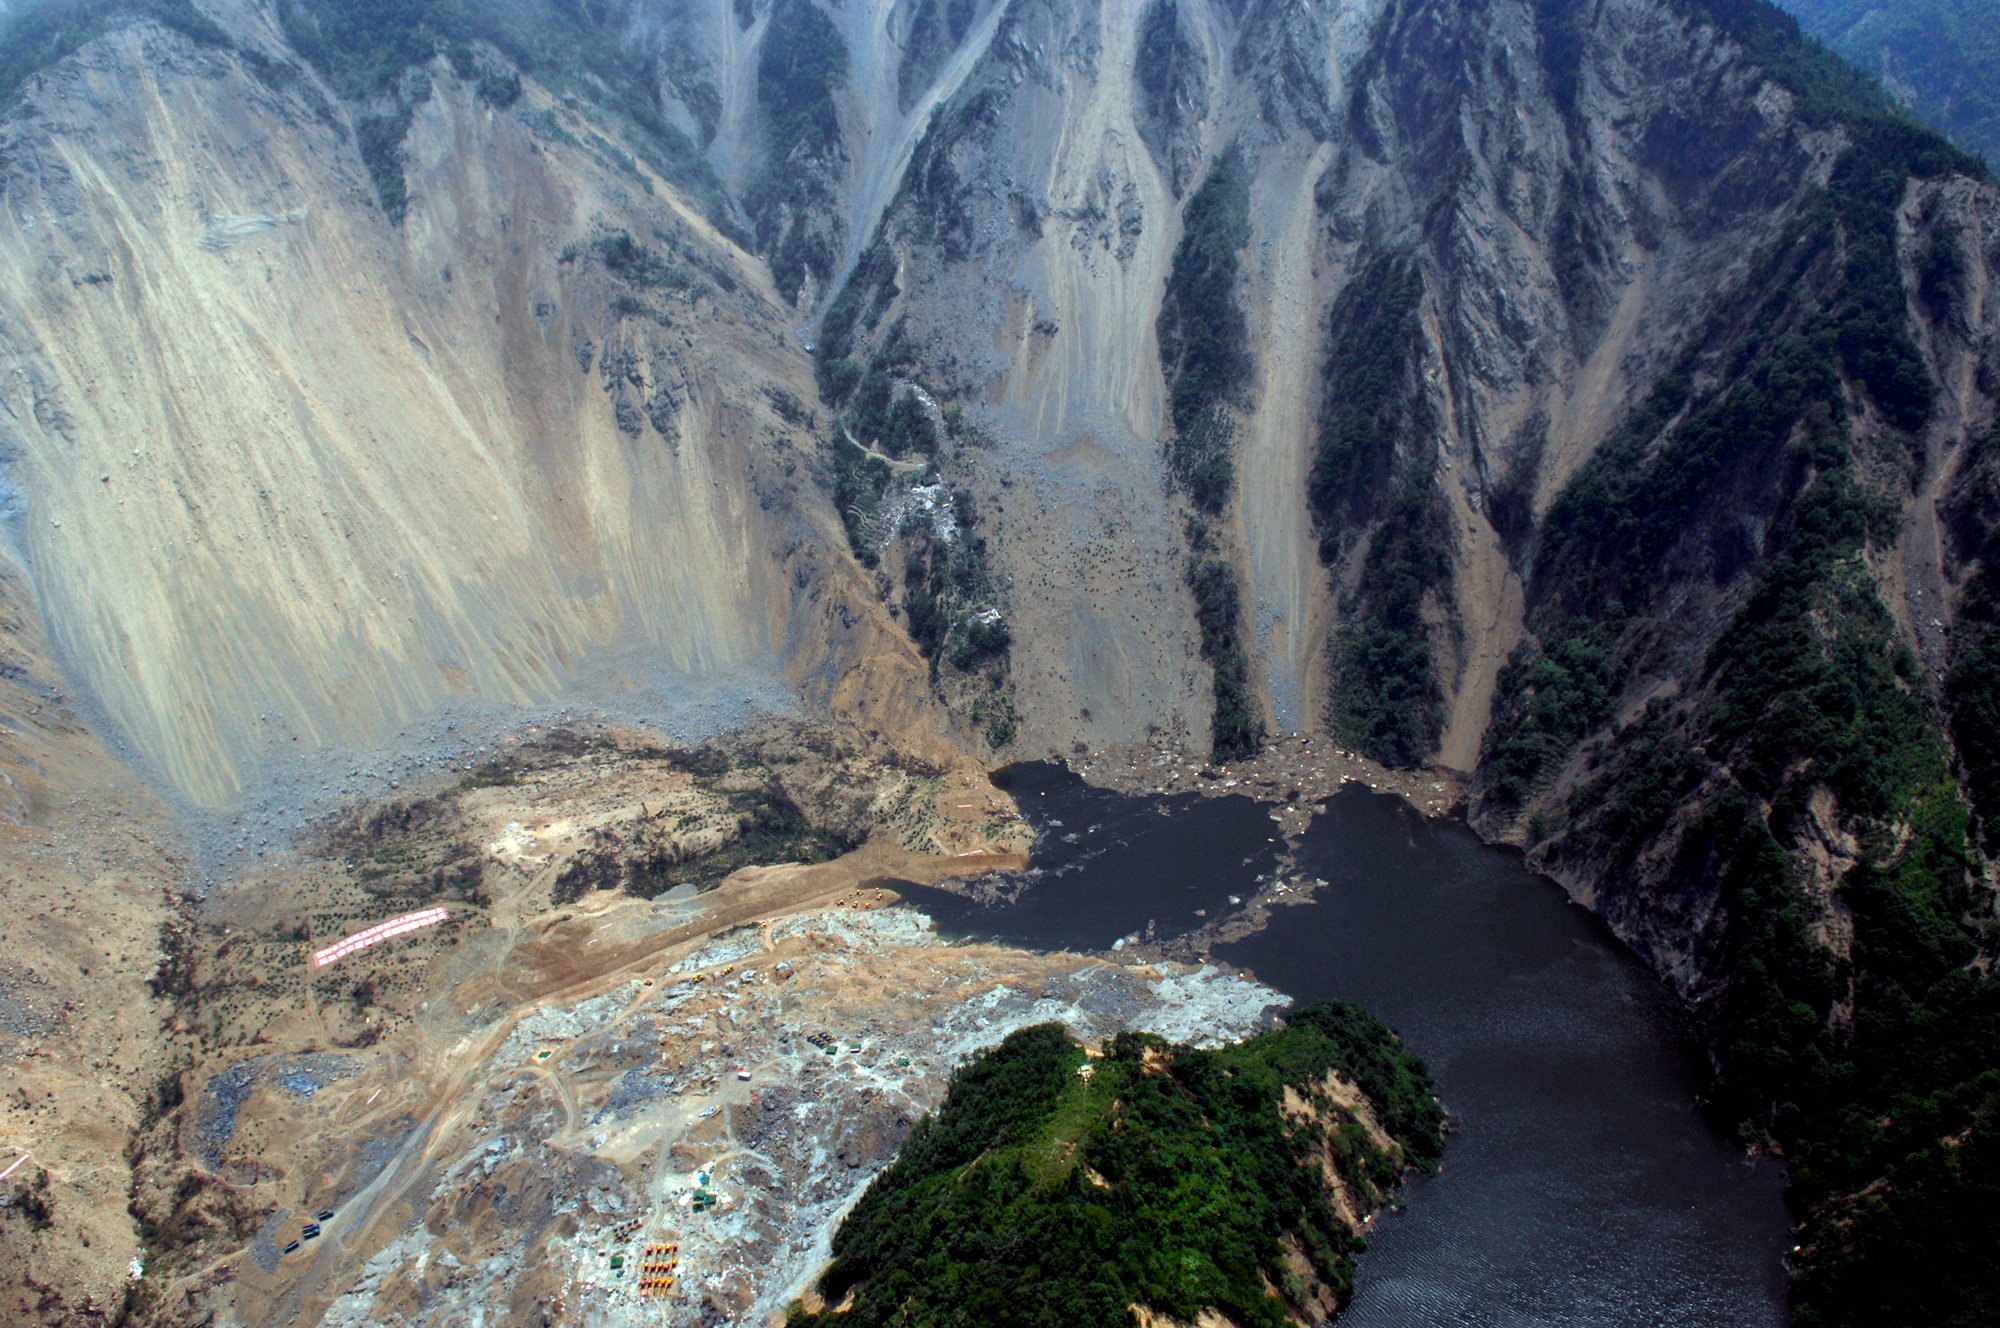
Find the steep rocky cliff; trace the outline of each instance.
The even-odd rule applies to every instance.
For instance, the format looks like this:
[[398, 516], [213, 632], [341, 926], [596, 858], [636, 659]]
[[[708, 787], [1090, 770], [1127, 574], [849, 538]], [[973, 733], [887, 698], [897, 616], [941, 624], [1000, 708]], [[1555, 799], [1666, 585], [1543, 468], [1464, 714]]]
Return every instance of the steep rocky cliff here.
[[[401, 221], [384, 216], [351, 116], [298, 67], [258, 53], [280, 36], [255, 7], [241, 16], [242, 46], [220, 47], [150, 23], [120, 25], [22, 86], [6, 123], [5, 408], [17, 545], [63, 658], [118, 736], [189, 801], [212, 807], [253, 794], [269, 763], [312, 751], [386, 746], [445, 707], [522, 706], [592, 694], [646, 696], [665, 714], [719, 690], [721, 706], [781, 693], [783, 674], [825, 699], [841, 691], [840, 668], [867, 653], [872, 596], [828, 560], [829, 511], [812, 483], [813, 390], [764, 272], [603, 124], [533, 84], [503, 107], [439, 58], [400, 142]], [[906, 708], [893, 681], [866, 704]]]
[[1015, 694], [1029, 741], [1111, 741], [1158, 723], [1232, 756], [1269, 728], [1321, 728], [1393, 765], [1433, 761], [1475, 772], [1474, 823], [1524, 846], [1686, 994], [1713, 1035], [1720, 1118], [1794, 1156], [1808, 1239], [1800, 1318], [1967, 1312], [1917, 1268], [1977, 1261], [1948, 1219], [1991, 1191], [1978, 1142], [1995, 1105], [1981, 1078], [2000, 1042], [1983, 973], [1993, 910], [1990, 870], [1968, 816], [1987, 801], [1985, 636], [1952, 630], [1962, 606], [1983, 606], [1982, 444], [1993, 409], [1995, 190], [1978, 163], [1906, 122], [1877, 90], [1808, 45], [1768, 6], [1737, 3], [1206, 5], [1164, 0], [1151, 6], [1012, 4], [986, 56], [931, 126], [903, 190], [819, 332], [820, 379], [831, 407], [870, 372], [920, 377], [942, 398], [979, 404], [995, 441], [945, 461], [982, 500], [1013, 601]]
[[2000, 761], [1994, 409], [2000, 194], [1979, 164], [1918, 127], [1759, 0], [898, 0], [618, 0], [603, 5], [97, 0], [17, 40], [4, 66], [1, 415], [15, 556], [87, 712], [176, 798], [225, 809], [463, 725], [572, 701], [698, 727], [795, 694], [925, 747], [1032, 756], [1159, 736], [1229, 759], [1274, 731], [1321, 731], [1386, 763], [1467, 771], [1481, 832], [1520, 844], [1678, 987], [1709, 1030], [1724, 1122], [1794, 1157], [1807, 1229], [1802, 1322], [1964, 1311], [1977, 1279], [1915, 1278], [1916, 1257], [1971, 1259], [1960, 1211], [1992, 1188], [1991, 826]]

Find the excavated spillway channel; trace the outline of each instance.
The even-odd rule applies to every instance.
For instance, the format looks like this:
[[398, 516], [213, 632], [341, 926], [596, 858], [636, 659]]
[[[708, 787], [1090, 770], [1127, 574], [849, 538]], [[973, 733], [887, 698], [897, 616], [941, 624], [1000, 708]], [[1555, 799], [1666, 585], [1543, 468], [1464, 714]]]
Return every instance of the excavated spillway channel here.
[[[1599, 922], [1509, 853], [1487, 847], [1462, 826], [1425, 820], [1400, 800], [1355, 788], [1335, 796], [1305, 834], [1285, 875], [1326, 882], [1309, 903], [1277, 908], [1269, 927], [1212, 952], [1303, 1002], [1329, 997], [1358, 1003], [1391, 1024], [1429, 1064], [1456, 1125], [1442, 1173], [1407, 1190], [1407, 1209], [1377, 1219], [1341, 1328], [1432, 1324], [1686, 1328], [1787, 1323], [1783, 1255], [1790, 1242], [1779, 1167], [1747, 1158], [1714, 1134], [1696, 1109], [1701, 1064], [1686, 1021], [1668, 992]], [[1102, 948], [1133, 935], [1161, 940], [1212, 923], [1231, 895], [1247, 901], [1275, 878], [1285, 849], [1264, 809], [1245, 798], [1132, 798], [1089, 787], [1062, 767], [1030, 764], [1000, 776], [1039, 832], [1032, 876], [977, 892], [981, 897], [899, 886], [946, 933], [1043, 947]]]

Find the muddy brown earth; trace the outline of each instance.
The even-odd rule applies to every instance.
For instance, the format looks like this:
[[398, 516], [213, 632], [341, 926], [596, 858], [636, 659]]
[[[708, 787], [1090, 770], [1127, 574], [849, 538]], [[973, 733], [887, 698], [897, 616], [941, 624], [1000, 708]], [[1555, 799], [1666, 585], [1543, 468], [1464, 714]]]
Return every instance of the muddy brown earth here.
[[1296, 836], [1310, 823], [1315, 805], [1352, 783], [1400, 796], [1429, 816], [1451, 815], [1463, 806], [1467, 791], [1462, 777], [1441, 769], [1391, 770], [1323, 735], [1291, 733], [1275, 735], [1256, 756], [1237, 762], [1215, 764], [1203, 761], [1177, 745], [1164, 742], [1121, 744], [1097, 751], [1077, 750], [1064, 762], [1090, 783], [1131, 794], [1197, 793], [1207, 796], [1241, 795], [1278, 805], [1272, 814], [1288, 837]]
[[[161, 1323], [459, 1324], [476, 1321], [596, 1323], [759, 1321], [782, 1310], [820, 1267], [833, 1226], [967, 1055], [1024, 1025], [1057, 1018], [1092, 1040], [1136, 1024], [1188, 1041], [1240, 1036], [1262, 1026], [1284, 998], [1255, 982], [1201, 963], [948, 944], [888, 886], [1024, 866], [1032, 830], [979, 766], [917, 762], [839, 727], [774, 721], [721, 744], [687, 752], [638, 730], [548, 731], [452, 781], [322, 818], [286, 856], [232, 881], [186, 913], [184, 975], [171, 1000], [188, 1058], [172, 1079], [180, 1097], [138, 1135], [134, 1207], [148, 1235], [133, 1307]], [[312, 951], [384, 918], [442, 906], [449, 919], [318, 968]], [[673, 1291], [636, 1285], [647, 1247], [677, 1245]]]

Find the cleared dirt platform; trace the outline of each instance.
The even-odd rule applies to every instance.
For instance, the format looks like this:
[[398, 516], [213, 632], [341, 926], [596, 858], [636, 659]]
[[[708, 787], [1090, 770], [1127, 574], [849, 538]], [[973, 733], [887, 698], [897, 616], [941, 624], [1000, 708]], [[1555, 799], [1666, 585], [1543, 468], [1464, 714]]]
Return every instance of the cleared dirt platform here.
[[[152, 1257], [146, 1284], [222, 1321], [442, 1324], [488, 1321], [598, 1323], [756, 1321], [779, 1312], [819, 1268], [836, 1222], [967, 1055], [1028, 1024], [1059, 1019], [1090, 1040], [1136, 1024], [1189, 1041], [1240, 1036], [1259, 1028], [1281, 996], [1222, 971], [946, 943], [886, 885], [1024, 864], [1029, 829], [977, 767], [940, 769], [892, 756], [851, 732], [777, 723], [718, 748], [671, 752], [641, 732], [555, 737], [458, 784], [332, 817], [311, 835], [305, 852], [213, 900], [184, 1011], [205, 1052], [185, 1078], [187, 1104], [149, 1137], [148, 1183], [164, 1209], [203, 1216]], [[451, 918], [314, 969], [314, 946], [449, 897]], [[828, 860], [728, 867], [746, 853], [859, 842]], [[671, 1289], [646, 1270], [648, 1246], [678, 1244]], [[318, 1238], [301, 1239], [310, 1214], [330, 1209]]]

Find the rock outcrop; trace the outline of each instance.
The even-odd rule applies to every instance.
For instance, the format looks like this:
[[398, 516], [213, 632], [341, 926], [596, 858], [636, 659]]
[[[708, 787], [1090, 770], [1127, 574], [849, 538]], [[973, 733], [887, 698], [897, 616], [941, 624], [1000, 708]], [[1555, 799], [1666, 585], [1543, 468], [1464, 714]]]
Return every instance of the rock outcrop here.
[[[627, 0], [577, 13], [536, 0], [384, 21], [381, 55], [359, 71], [312, 19], [282, 0], [116, 5], [13, 84], [0, 125], [0, 449], [16, 574], [87, 714], [171, 797], [207, 810], [347, 790], [373, 756], [566, 704], [697, 730], [800, 697], [922, 750], [1045, 756], [1148, 738], [1227, 755], [1271, 732], [1323, 732], [1386, 763], [1467, 773], [1480, 831], [1516, 843], [1597, 911], [1702, 1014], [1721, 1079], [1717, 1108], [1755, 1141], [1800, 1156], [1820, 1305], [1878, 1251], [1845, 1199], [1926, 1146], [1865, 1085], [1889, 1078], [1971, 1130], [1951, 1055], [1904, 1065], [1908, 1047], [1984, 1040], [1999, 762], [1993, 467], [2000, 193], [1979, 163], [1918, 128], [1759, 0], [1144, 0], [915, 0], [839, 7], [808, 0]], [[1827, 1154], [1836, 1123], [1863, 1099], [1877, 1133]]]

